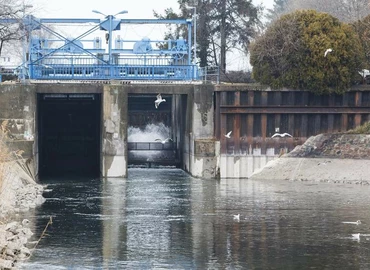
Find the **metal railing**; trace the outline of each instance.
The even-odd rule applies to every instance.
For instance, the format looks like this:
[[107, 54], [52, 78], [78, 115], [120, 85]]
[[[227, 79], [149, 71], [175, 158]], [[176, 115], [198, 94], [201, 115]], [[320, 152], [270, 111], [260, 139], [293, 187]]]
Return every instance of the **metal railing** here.
[[108, 79], [127, 80], [140, 80], [144, 79], [151, 80], [196, 80], [198, 72], [196, 66], [192, 65], [157, 65], [108, 65], [86, 64], [38, 64], [38, 65], [29, 65], [30, 78], [40, 80], [64, 80], [68, 79], [91, 80], [104, 80]]
[[176, 150], [176, 143], [172, 142], [160, 143], [162, 142], [128, 142], [127, 144], [128, 150], [145, 151], [163, 151], [163, 150], [167, 151], [171, 151]]

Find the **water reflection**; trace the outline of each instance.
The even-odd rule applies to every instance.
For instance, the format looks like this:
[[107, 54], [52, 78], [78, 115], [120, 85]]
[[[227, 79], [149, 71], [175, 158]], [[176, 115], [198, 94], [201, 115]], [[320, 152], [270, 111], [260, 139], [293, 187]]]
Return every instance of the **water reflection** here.
[[[47, 201], [32, 217], [39, 236], [50, 215], [54, 216], [54, 222], [47, 237], [42, 240], [30, 261], [23, 265], [21, 269], [309, 269], [370, 269], [369, 262], [370, 232], [369, 187], [306, 182], [234, 180], [223, 180], [219, 181], [195, 179], [176, 169], [130, 169], [128, 179], [87, 179], [64, 179], [50, 182], [48, 187], [51, 191], [46, 193]], [[342, 222], [361, 220], [360, 226]], [[240, 213], [240, 221], [232, 218]], [[359, 237], [352, 236], [359, 233]]]

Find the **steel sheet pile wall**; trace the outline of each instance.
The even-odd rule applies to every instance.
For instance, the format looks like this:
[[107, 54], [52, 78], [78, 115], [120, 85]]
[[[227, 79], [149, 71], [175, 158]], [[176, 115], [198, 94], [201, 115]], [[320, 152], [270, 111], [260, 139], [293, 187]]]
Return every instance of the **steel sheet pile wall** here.
[[[283, 150], [290, 151], [297, 145], [302, 144], [308, 137], [322, 133], [343, 132], [358, 126], [370, 120], [370, 89], [360, 87], [347, 92], [343, 95], [335, 94], [319, 96], [306, 91], [288, 90], [272, 90], [249, 86], [221, 85], [216, 88], [216, 108], [215, 135], [221, 142], [221, 155], [249, 155], [253, 154], [266, 155], [278, 155]], [[294, 137], [281, 137], [270, 138], [276, 132], [283, 133], [287, 132]], [[232, 130], [231, 139], [223, 136]]]
[[[277, 91], [254, 89], [241, 89], [237, 87], [218, 87], [216, 94], [216, 115], [215, 132], [216, 136], [221, 142], [221, 154], [232, 154], [237, 155], [252, 154], [257, 152], [263, 155], [273, 148], [275, 155], [279, 154], [281, 149], [292, 150], [295, 146], [303, 143], [308, 137], [322, 133], [343, 132], [358, 126], [370, 120], [370, 90], [351, 90], [343, 95], [335, 94], [319, 96], [309, 92], [303, 91], [285, 90]], [[281, 137], [270, 138], [275, 132], [283, 133], [287, 132], [294, 137]], [[223, 135], [233, 131], [230, 140]]]

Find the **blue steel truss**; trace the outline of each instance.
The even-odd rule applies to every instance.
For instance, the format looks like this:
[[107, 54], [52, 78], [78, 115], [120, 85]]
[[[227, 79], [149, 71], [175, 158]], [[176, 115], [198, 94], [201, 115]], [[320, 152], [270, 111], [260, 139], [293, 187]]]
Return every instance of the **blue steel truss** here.
[[[96, 19], [42, 19], [29, 15], [22, 20], [25, 37], [24, 61], [19, 68], [19, 76], [23, 79], [27, 78], [35, 80], [167, 80], [198, 80], [199, 72], [197, 66], [192, 63], [192, 19], [171, 20], [155, 19], [118, 19], [112, 15], [107, 15], [104, 20]], [[145, 38], [138, 40], [123, 40], [118, 34], [113, 41], [113, 31], [121, 31], [121, 26], [127, 24], [183, 24], [188, 26], [188, 36], [187, 40], [180, 38], [173, 40], [152, 40]], [[81, 24], [88, 23], [90, 29], [76, 37], [67, 37], [53, 29], [52, 24]], [[104, 47], [101, 38], [97, 37], [91, 38], [91, 34], [100, 30], [105, 31], [106, 44]], [[20, 23], [12, 19], [5, 19], [0, 22], [13, 23]], [[39, 34], [41, 29], [45, 32], [49, 33], [46, 38]], [[155, 45], [159, 43], [163, 45], [161, 50]]]

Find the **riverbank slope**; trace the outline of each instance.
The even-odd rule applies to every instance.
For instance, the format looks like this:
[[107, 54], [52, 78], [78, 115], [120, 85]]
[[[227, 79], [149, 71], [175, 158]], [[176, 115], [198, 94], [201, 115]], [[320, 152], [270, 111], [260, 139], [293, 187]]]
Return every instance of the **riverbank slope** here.
[[370, 184], [370, 134], [365, 134], [334, 133], [336, 134], [322, 134], [310, 137], [303, 145], [297, 147], [292, 151], [268, 163], [261, 169], [255, 172], [250, 178], [253, 179], [269, 179], [299, 181], [318, 181], [365, 184]]
[[19, 261], [27, 259], [31, 256], [31, 251], [28, 247], [28, 240], [33, 234], [29, 227], [29, 221], [25, 219], [21, 219], [22, 213], [26, 212], [35, 207], [42, 204], [45, 200], [42, 195], [44, 187], [36, 183], [32, 176], [27, 173], [27, 167], [24, 159], [20, 159], [15, 161], [7, 162], [1, 164], [2, 182], [0, 193], [0, 269], [13, 269]]

